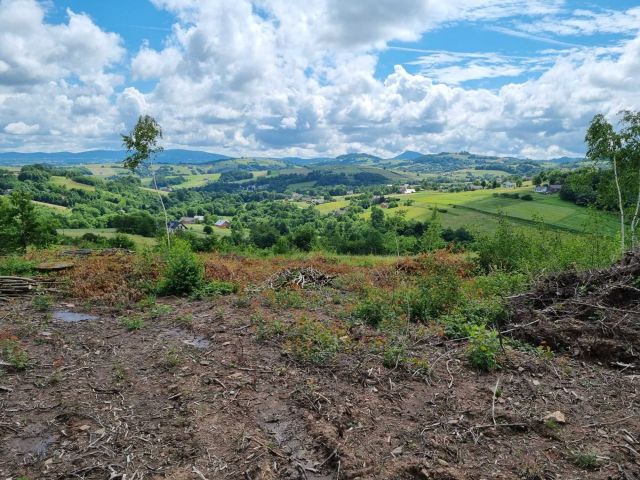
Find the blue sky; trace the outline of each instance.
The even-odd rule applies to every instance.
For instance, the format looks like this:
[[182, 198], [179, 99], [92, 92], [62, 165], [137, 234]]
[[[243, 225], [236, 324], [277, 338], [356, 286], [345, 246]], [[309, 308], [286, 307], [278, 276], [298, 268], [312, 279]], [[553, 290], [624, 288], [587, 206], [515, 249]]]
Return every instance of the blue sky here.
[[424, 151], [461, 150], [542, 158], [583, 153], [583, 131], [594, 113], [613, 115], [622, 108], [640, 109], [640, 96], [634, 80], [640, 77], [640, 5], [630, 0], [581, 2], [564, 0], [445, 0], [351, 0], [154, 0], [126, 1], [70, 0], [66, 1], [0, 0], [0, 108], [0, 150], [75, 150], [118, 147], [118, 134], [130, 127], [140, 113], [152, 113], [164, 127], [166, 145], [240, 155], [330, 155], [361, 150], [386, 156], [407, 149]]

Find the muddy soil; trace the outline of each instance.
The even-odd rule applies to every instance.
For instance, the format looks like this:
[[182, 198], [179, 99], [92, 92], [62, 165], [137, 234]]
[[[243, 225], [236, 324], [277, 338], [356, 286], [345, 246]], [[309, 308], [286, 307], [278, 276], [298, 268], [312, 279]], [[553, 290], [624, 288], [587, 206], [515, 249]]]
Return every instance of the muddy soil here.
[[[428, 360], [429, 370], [420, 374], [384, 366], [381, 357], [364, 348], [351, 349], [324, 366], [305, 365], [285, 354], [279, 338], [263, 338], [251, 318], [256, 313], [289, 326], [301, 314], [325, 322], [340, 309], [331, 305], [295, 310], [271, 310], [260, 304], [229, 296], [200, 301], [181, 299], [163, 300], [167, 312], [148, 319], [140, 330], [128, 330], [120, 319], [133, 313], [106, 307], [91, 307], [66, 299], [44, 312], [36, 310], [27, 298], [0, 307], [0, 331], [5, 338], [16, 338], [31, 357], [28, 368], [21, 370], [5, 364], [0, 369], [0, 478], [55, 479], [400, 479], [640, 479], [640, 373], [633, 364], [621, 367], [605, 362], [585, 362], [566, 353], [548, 359], [508, 348], [501, 357], [501, 369], [493, 373], [478, 373], [467, 366], [463, 345], [423, 331], [416, 335], [412, 349]], [[58, 310], [93, 316], [79, 321], [65, 321], [54, 314]], [[353, 335], [365, 340], [375, 332], [363, 327]], [[545, 418], [556, 411], [564, 415], [564, 422]]]

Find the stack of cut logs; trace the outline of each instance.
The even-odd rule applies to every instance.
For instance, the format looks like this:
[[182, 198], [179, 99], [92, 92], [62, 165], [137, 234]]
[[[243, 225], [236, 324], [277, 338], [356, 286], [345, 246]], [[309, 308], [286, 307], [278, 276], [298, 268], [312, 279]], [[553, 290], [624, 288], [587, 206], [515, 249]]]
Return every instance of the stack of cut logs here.
[[0, 302], [4, 302], [8, 301], [10, 297], [14, 297], [39, 293], [55, 292], [55, 280], [43, 278], [42, 279], [10, 276], [0, 276]]

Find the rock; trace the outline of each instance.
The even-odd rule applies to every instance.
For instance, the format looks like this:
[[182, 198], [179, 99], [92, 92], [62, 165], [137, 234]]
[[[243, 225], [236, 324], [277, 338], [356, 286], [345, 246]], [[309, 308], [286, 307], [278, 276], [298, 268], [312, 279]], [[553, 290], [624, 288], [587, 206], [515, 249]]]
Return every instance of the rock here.
[[532, 380], [532, 384], [535, 386], [539, 386], [541, 382], [538, 380], [534, 380], [536, 379]]
[[550, 420], [555, 422], [559, 424], [564, 424], [566, 423], [566, 419], [565, 414], [560, 411], [555, 411], [545, 416], [543, 419], [545, 422]]
[[390, 452], [394, 455], [401, 455], [403, 452], [403, 446], [400, 446], [396, 448]]

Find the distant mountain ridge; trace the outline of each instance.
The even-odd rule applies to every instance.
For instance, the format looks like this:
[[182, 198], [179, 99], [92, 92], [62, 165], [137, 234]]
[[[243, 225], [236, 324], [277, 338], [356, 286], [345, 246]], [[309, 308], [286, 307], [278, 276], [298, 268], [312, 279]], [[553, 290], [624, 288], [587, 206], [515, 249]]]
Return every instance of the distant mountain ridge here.
[[[578, 163], [583, 159], [579, 158], [561, 157], [544, 161], [476, 154], [467, 152], [443, 152], [432, 154], [425, 154], [408, 150], [392, 158], [384, 158], [362, 152], [353, 152], [332, 158], [328, 157], [305, 158], [297, 157], [250, 157], [276, 160], [292, 166], [309, 167], [316, 165], [330, 164], [370, 166], [392, 169], [409, 169], [424, 172], [436, 172], [467, 168], [487, 169], [492, 165], [532, 165], [544, 163], [563, 165]], [[119, 150], [93, 150], [80, 152], [36, 152], [32, 153], [10, 152], [0, 152], [0, 165], [20, 165], [38, 163], [45, 163], [63, 165], [71, 165], [91, 163], [120, 163], [126, 156], [126, 152]], [[242, 158], [195, 150], [179, 149], [168, 149], [157, 155], [157, 163], [178, 164], [208, 164]]]

